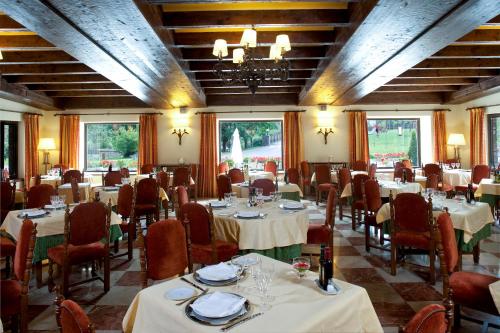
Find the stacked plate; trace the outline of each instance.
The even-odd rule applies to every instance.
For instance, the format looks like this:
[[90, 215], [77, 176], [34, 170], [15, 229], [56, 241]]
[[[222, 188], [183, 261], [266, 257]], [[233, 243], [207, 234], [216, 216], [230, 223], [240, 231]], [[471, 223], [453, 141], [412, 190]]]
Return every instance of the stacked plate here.
[[261, 217], [261, 213], [258, 211], [239, 211], [238, 213], [237, 211], [234, 215], [235, 218], [248, 219], [254, 219], [259, 218]]
[[209, 203], [211, 206], [211, 207], [216, 209], [219, 208], [223, 208], [227, 207], [227, 203], [223, 201], [219, 201], [215, 200], [214, 201], [210, 201]]
[[220, 263], [216, 265], [207, 266], [201, 269], [197, 270], [193, 276], [195, 280], [206, 285], [215, 286], [223, 286], [235, 283], [237, 279], [236, 272], [237, 268], [232, 265], [224, 263]]
[[42, 209], [34, 209], [36, 210], [31, 210], [21, 211], [19, 215], [17, 216], [20, 218], [27, 218], [31, 219], [44, 217], [45, 216], [49, 214], [48, 212]]
[[104, 185], [103, 190], [107, 192], [116, 191], [118, 190], [118, 187], [116, 186], [105, 186]]
[[257, 200], [262, 200], [266, 202], [268, 202], [272, 201], [272, 197], [271, 196], [261, 195], [262, 196], [257, 196]]
[[214, 292], [198, 297], [185, 308], [186, 315], [193, 320], [204, 324], [213, 326], [224, 325], [236, 319], [245, 315], [250, 310], [250, 304], [245, 298], [236, 294], [224, 292]]
[[289, 201], [279, 206], [282, 208], [288, 210], [301, 210], [305, 208], [303, 204], [300, 202], [293, 201]]

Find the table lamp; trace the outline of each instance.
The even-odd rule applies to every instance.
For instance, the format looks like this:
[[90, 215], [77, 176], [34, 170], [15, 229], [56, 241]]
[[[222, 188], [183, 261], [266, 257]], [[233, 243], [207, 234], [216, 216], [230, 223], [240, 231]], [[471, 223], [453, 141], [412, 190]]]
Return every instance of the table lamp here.
[[459, 163], [460, 161], [459, 146], [465, 146], [466, 144], [464, 135], [459, 133], [451, 133], [448, 138], [447, 144], [453, 146], [454, 146], [454, 157]]
[[53, 138], [41, 138], [38, 145], [38, 150], [43, 150], [44, 152], [44, 156], [43, 163], [41, 164], [45, 165], [45, 174], [47, 174], [48, 165], [50, 164], [49, 159], [49, 150], [54, 150], [56, 149], [55, 142]]

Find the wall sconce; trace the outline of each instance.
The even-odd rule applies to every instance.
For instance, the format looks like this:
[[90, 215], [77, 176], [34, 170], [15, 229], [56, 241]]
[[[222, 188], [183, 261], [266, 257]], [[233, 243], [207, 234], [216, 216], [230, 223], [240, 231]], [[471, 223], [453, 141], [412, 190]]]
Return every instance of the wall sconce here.
[[320, 128], [317, 133], [318, 134], [322, 134], [324, 137], [324, 143], [326, 146], [327, 142], [327, 138], [330, 133], [332, 134], [334, 133], [332, 128]]
[[173, 129], [173, 130], [172, 134], [176, 134], [178, 137], [178, 142], [180, 146], [182, 143], [182, 136], [188, 134], [189, 134], [186, 129], [181, 130], [180, 128], [178, 129]]

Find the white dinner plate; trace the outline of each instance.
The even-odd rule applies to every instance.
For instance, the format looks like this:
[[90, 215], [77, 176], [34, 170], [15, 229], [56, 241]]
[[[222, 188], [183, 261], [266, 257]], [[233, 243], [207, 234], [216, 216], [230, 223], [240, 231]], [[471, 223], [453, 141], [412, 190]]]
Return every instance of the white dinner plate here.
[[282, 205], [284, 209], [286, 209], [299, 210], [304, 208], [304, 205], [300, 202], [286, 202]]
[[170, 289], [165, 293], [165, 297], [168, 299], [176, 301], [187, 299], [195, 295], [195, 291], [193, 288], [187, 287], [179, 287], [177, 288]]
[[245, 218], [258, 218], [260, 215], [261, 214], [257, 211], [240, 211], [235, 214], [236, 217]]
[[19, 215], [21, 216], [30, 218], [39, 217], [46, 215], [48, 213], [44, 210], [41, 210], [37, 209], [39, 210], [25, 211], [21, 211], [21, 213]]
[[227, 206], [227, 204], [223, 201], [211, 201], [210, 204], [213, 208], [223, 208]]

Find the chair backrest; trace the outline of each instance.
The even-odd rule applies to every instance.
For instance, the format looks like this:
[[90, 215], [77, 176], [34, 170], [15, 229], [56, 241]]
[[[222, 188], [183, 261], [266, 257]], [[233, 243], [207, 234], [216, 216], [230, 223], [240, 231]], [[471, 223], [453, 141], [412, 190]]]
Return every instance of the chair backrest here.
[[180, 207], [180, 215], [184, 220], [186, 217], [189, 222], [190, 234], [190, 239], [193, 244], [197, 244], [204, 245], [211, 244], [211, 226], [212, 220], [209, 212], [203, 205], [196, 203], [191, 202], [185, 204]]
[[41, 176], [39, 175], [35, 175], [34, 179], [35, 181], [34, 180], [34, 185], [40, 185], [41, 183]]
[[431, 175], [427, 176], [426, 183], [426, 188], [431, 189], [438, 189], [439, 185], [439, 176], [436, 174], [429, 174]]
[[418, 194], [410, 193], [399, 193], [394, 200], [390, 195], [391, 220], [393, 229], [395, 231], [431, 232], [432, 214], [432, 202], [427, 203], [424, 197]]
[[227, 173], [229, 171], [229, 167], [228, 163], [224, 161], [224, 162], [219, 163], [218, 168], [218, 174]]
[[310, 166], [308, 161], [301, 161], [300, 164], [300, 173], [303, 179], [309, 179], [311, 176], [310, 170]]
[[438, 175], [438, 177], [441, 177], [441, 172], [442, 172], [441, 168], [439, 164], [431, 163], [427, 164], [423, 167], [424, 176], [428, 177], [433, 174]]
[[353, 200], [362, 200], [362, 184], [371, 178], [368, 175], [364, 174], [356, 174], [352, 179], [352, 183], [351, 187]]
[[41, 184], [39, 185], [33, 186], [26, 192], [26, 197], [25, 208], [38, 208], [42, 207], [51, 203], [50, 198], [51, 196], [57, 194], [53, 186], [49, 184]]
[[129, 178], [130, 176], [130, 172], [128, 168], [123, 167], [123, 168], [120, 169], [120, 174], [121, 174], [123, 178]]
[[15, 203], [15, 194], [16, 186], [15, 181], [12, 185], [9, 181], [1, 181], [0, 184], [1, 209], [4, 210], [9, 210], [13, 208]]
[[117, 184], [121, 184], [121, 181], [122, 175], [120, 171], [110, 171], [106, 173], [103, 178], [103, 185], [106, 186], [113, 186]]
[[394, 162], [394, 167], [395, 171], [400, 168], [404, 167], [403, 163], [401, 161], [398, 161]]
[[90, 320], [82, 308], [75, 302], [69, 299], [65, 300], [63, 296], [61, 295], [57, 297], [55, 302], [56, 306], [56, 320], [61, 332], [68, 333], [91, 333], [95, 332], [94, 327]]
[[110, 208], [100, 202], [95, 201], [95, 202], [82, 203], [74, 207], [73, 211], [70, 214], [67, 208], [65, 219], [65, 243], [77, 246], [89, 244], [100, 241], [104, 238], [109, 245], [109, 242]]
[[338, 183], [339, 193], [342, 193], [346, 185], [352, 182], [350, 168], [339, 168], [337, 177]]
[[359, 160], [358, 161], [354, 161], [351, 165], [352, 170], [355, 171], [367, 171], [367, 162]]
[[52, 168], [55, 169], [62, 169], [63, 174], [67, 169], [68, 171], [68, 166], [64, 164], [54, 164]]
[[[147, 286], [147, 279], [160, 280], [166, 279], [178, 275], [183, 275], [187, 266], [190, 273], [192, 270], [190, 263], [185, 229], [181, 221], [174, 219], [168, 219], [153, 223], [148, 228], [147, 235], [144, 240], [145, 245], [141, 247], [142, 243], [140, 239], [139, 243], [141, 254], [145, 251], [145, 261], [141, 260], [141, 272], [143, 272], [143, 288]], [[139, 239], [142, 238], [142, 232], [138, 233]]]
[[133, 187], [129, 184], [125, 184], [119, 189], [118, 193], [117, 206], [117, 212], [122, 218], [123, 219], [129, 218], [131, 214], [133, 202], [133, 197], [134, 191]]
[[266, 161], [264, 165], [264, 171], [268, 172], [272, 172], [275, 177], [277, 174], [277, 165], [275, 161]]
[[72, 181], [70, 180], [74, 178], [78, 181], [76, 182], [83, 182], [83, 178], [82, 174], [79, 170], [71, 169], [73, 170], [68, 170], [65, 172], [64, 173], [62, 177], [62, 183], [64, 184], [69, 183]]
[[402, 178], [405, 169], [407, 181], [409, 182], [413, 182], [414, 180], [414, 176], [413, 171], [411, 168], [402, 167], [398, 168], [395, 168], [394, 173], [394, 178]]
[[472, 170], [471, 181], [475, 184], [479, 184], [482, 179], [491, 177], [490, 176], [490, 169], [488, 165], [475, 165]]
[[287, 170], [288, 182], [294, 184], [299, 184], [300, 180], [300, 177], [299, 172], [297, 168], [288, 168]]
[[439, 229], [440, 237], [440, 241], [443, 251], [444, 258], [444, 262], [446, 266], [447, 273], [453, 272], [458, 264], [459, 256], [456, 238], [455, 233], [451, 219], [448, 213], [444, 212], [439, 215], [437, 221], [437, 225]]
[[443, 305], [437, 304], [429, 304], [417, 312], [403, 329], [403, 333], [446, 333], [448, 330], [448, 320], [446, 317], [446, 309]]
[[362, 193], [365, 210], [365, 214], [371, 213], [375, 213], [379, 210], [382, 205], [382, 200], [380, 192], [380, 188], [378, 182], [373, 179], [367, 179], [362, 185]]
[[263, 190], [263, 195], [270, 195], [270, 193], [276, 191], [275, 185], [273, 181], [269, 179], [265, 178], [260, 178], [262, 179], [257, 179], [252, 182], [251, 187], [258, 188], [262, 188]]
[[154, 165], [152, 164], [145, 164], [141, 166], [140, 170], [141, 174], [147, 174], [152, 173], [154, 169]]
[[233, 168], [228, 171], [228, 176], [230, 177], [231, 181], [231, 183], [235, 184], [238, 183], [242, 183], [245, 181], [244, 174], [241, 169], [235, 168]]
[[161, 188], [166, 192], [167, 192], [170, 185], [170, 174], [166, 172], [162, 171], [161, 171], [156, 174], [156, 179], [160, 188]]
[[187, 190], [184, 186], [178, 186], [176, 189], [177, 198], [179, 207], [183, 207], [181, 206], [189, 202], [189, 198]]
[[325, 219], [325, 225], [330, 226], [333, 233], [334, 224], [335, 225], [336, 203], [337, 195], [335, 187], [332, 186], [329, 191], [327, 199]]
[[450, 159], [446, 159], [444, 162], [447, 164], [455, 163], [459, 163], [460, 161], [457, 159], [454, 158]]
[[159, 195], [158, 190], [158, 184], [156, 180], [152, 178], [144, 178], [139, 181], [136, 185], [137, 189], [136, 202], [138, 204], [156, 204], [158, 200]]
[[[190, 164], [190, 175], [193, 179], [196, 185], [198, 182], [198, 173], [199, 167], [198, 169], [198, 164]], [[189, 182], [188, 184], [190, 184]]]
[[220, 200], [224, 198], [224, 194], [226, 193], [230, 193], [232, 192], [231, 181], [230, 177], [228, 175], [224, 174], [220, 174], [217, 178], [217, 182], [218, 198]]
[[402, 162], [403, 167], [408, 168], [412, 168], [412, 164], [411, 160], [407, 159], [403, 159], [402, 161], [401, 159], [401, 164]]
[[332, 183], [331, 182], [330, 166], [326, 164], [319, 164], [315, 166], [315, 172], [316, 184]]
[[35, 245], [36, 229], [36, 225], [30, 220], [27, 219], [23, 221], [19, 235], [17, 239], [16, 248], [13, 267], [14, 275], [17, 280], [22, 282], [27, 285], [29, 283], [31, 268], [33, 254], [33, 250]]
[[71, 186], [73, 201], [75, 203], [79, 203], [80, 201], [80, 195], [79, 186], [77, 180], [74, 178], [72, 178], [70, 184], [71, 182]]
[[186, 167], [178, 167], [174, 169], [173, 174], [173, 180], [172, 184], [174, 187], [179, 186], [184, 186], [188, 187], [190, 184], [190, 179], [191, 175], [190, 172], [190, 168]]
[[368, 174], [369, 177], [371, 178], [375, 178], [377, 169], [377, 164], [375, 163], [373, 163], [369, 165]]

